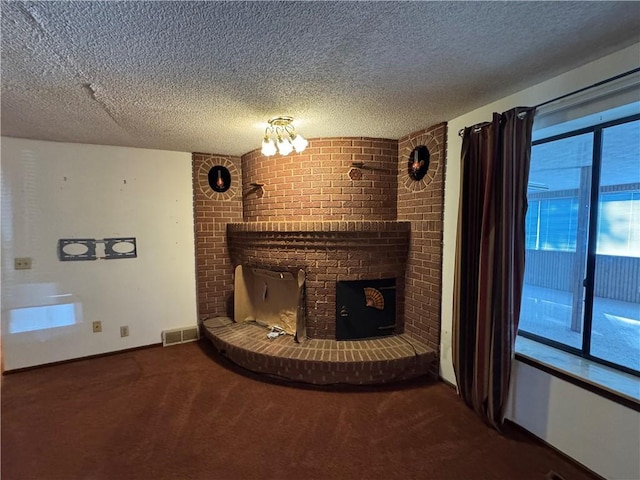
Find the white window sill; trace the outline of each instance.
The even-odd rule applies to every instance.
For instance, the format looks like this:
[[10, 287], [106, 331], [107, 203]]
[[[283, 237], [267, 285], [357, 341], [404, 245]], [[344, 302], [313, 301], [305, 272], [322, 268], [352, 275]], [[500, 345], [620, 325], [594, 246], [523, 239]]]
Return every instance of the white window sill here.
[[565, 377], [573, 378], [581, 384], [591, 385], [597, 390], [603, 390], [615, 396], [628, 400], [624, 404], [633, 403], [640, 405], [640, 378], [574, 355], [517, 335], [516, 342], [516, 354], [534, 363], [539, 364], [547, 369], [559, 372]]

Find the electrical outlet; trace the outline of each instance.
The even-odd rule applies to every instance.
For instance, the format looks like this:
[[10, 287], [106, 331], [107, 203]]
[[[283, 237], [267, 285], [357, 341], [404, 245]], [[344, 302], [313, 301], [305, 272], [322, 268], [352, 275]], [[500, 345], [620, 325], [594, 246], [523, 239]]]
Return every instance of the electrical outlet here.
[[125, 337], [129, 336], [129, 327], [127, 326], [121, 326], [120, 329], [120, 335], [121, 337]]
[[14, 266], [15, 270], [24, 270], [31, 269], [32, 259], [29, 257], [22, 257], [18, 258], [14, 258]]
[[95, 321], [92, 323], [93, 333], [98, 333], [102, 332], [102, 325], [101, 321]]

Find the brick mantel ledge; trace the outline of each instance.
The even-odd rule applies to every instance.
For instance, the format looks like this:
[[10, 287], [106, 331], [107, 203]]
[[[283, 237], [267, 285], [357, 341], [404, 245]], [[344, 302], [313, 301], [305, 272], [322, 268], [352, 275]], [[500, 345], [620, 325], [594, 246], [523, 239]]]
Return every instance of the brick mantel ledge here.
[[404, 268], [411, 230], [411, 222], [383, 221], [326, 221], [322, 222], [306, 221], [294, 222], [248, 222], [227, 224], [227, 232], [232, 259], [237, 263], [246, 263], [247, 258], [241, 259], [238, 250], [246, 252], [255, 247], [288, 251], [297, 250], [301, 253], [308, 252], [308, 249], [330, 249], [336, 251], [346, 251], [350, 249], [388, 251], [395, 249], [403, 254], [398, 258], [393, 269]]
[[407, 221], [312, 221], [270, 222], [253, 222], [231, 223], [227, 224], [228, 233], [243, 232], [312, 232], [317, 232], [321, 233], [332, 232], [408, 232], [411, 228], [411, 222]]

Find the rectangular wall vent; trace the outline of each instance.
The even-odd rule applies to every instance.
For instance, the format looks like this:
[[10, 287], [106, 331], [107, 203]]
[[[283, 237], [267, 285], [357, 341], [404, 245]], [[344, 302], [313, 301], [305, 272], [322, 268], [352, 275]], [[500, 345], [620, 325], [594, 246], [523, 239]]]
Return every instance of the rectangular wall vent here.
[[199, 339], [199, 330], [197, 326], [190, 326], [192, 327], [175, 328], [177, 329], [166, 330], [162, 332], [162, 338], [163, 346], [167, 346], [184, 343], [192, 341], [195, 341]]

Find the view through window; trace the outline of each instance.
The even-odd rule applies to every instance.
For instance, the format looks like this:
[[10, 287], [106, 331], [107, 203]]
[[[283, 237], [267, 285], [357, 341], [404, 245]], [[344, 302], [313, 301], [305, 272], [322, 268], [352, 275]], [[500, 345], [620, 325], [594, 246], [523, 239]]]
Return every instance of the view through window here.
[[631, 373], [640, 374], [640, 114], [538, 140], [533, 143], [527, 196], [529, 205], [526, 220], [526, 266], [519, 329], [519, 334]]

